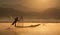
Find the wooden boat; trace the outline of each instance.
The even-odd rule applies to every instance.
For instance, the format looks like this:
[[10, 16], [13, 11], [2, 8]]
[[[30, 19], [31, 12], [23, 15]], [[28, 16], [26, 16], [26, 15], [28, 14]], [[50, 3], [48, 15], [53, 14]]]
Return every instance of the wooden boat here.
[[20, 18], [20, 22], [22, 19], [22, 26], [17, 26], [16, 23], [18, 21], [18, 17], [17, 16], [12, 24], [13, 26], [14, 24], [16, 28], [24, 28], [35, 27], [39, 26], [40, 24], [35, 25], [25, 26], [24, 27], [23, 19], [22, 15]]

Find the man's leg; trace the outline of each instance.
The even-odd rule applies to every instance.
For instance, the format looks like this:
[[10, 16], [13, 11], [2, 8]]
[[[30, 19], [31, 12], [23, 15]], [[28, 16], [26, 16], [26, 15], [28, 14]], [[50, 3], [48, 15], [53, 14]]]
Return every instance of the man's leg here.
[[14, 25], [14, 22], [11, 24]]
[[16, 28], [16, 24], [15, 22], [15, 26]]

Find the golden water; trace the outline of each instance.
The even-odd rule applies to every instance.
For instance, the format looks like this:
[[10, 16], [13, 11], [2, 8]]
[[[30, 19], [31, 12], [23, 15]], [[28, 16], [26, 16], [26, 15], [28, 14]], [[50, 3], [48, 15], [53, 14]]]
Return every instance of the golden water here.
[[[0, 23], [0, 35], [60, 35], [60, 23], [24, 23], [24, 26], [34, 25], [38, 24], [42, 24], [39, 26], [35, 27], [31, 28], [33, 27], [29, 28], [17, 28], [13, 26], [9, 27], [12, 29], [6, 29], [12, 24], [10, 23]], [[18, 23], [18, 25], [19, 25], [19, 24]]]

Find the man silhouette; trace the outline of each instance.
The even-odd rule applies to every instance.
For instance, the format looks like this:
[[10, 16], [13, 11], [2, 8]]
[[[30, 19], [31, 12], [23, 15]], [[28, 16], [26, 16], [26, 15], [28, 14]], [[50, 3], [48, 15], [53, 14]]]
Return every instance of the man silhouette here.
[[21, 15], [20, 20], [19, 20], [17, 16], [12, 24], [13, 26], [15, 23], [15, 27], [16, 27], [16, 23], [22, 19], [23, 22], [23, 17]]
[[15, 28], [16, 26], [17, 21], [19, 21], [17, 16], [12, 24], [13, 26], [15, 23]]

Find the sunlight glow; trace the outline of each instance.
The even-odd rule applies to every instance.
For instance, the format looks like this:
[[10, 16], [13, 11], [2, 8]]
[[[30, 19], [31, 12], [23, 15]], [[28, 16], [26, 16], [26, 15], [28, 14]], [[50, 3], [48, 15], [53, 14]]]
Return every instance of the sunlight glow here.
[[[44, 10], [49, 8], [53, 8], [57, 7], [56, 3], [57, 5], [57, 1], [55, 0], [27, 0], [23, 1], [19, 2], [21, 3], [17, 3], [19, 4], [24, 7], [20, 7], [18, 6], [17, 8], [23, 8], [21, 10], [28, 12], [30, 11], [31, 12], [40, 12]], [[19, 10], [20, 9], [18, 9], [18, 10]]]

